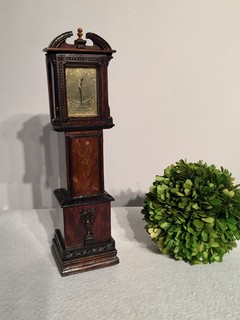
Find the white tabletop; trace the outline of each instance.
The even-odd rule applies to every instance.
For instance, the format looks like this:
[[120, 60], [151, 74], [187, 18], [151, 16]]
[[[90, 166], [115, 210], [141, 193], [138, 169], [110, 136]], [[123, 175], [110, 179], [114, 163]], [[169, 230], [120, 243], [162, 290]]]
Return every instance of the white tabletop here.
[[149, 238], [145, 230], [140, 208], [112, 208], [112, 235], [116, 242], [120, 264], [110, 267], [61, 278], [50, 250], [51, 242], [54, 229], [55, 210], [0, 211], [0, 252], [1, 256], [0, 265], [0, 320], [26, 320], [30, 319], [71, 320], [76, 319], [85, 320], [92, 319], [129, 320], [133, 319], [162, 320], [186, 320], [191, 319], [240, 320], [240, 251], [239, 247], [224, 256], [224, 262], [207, 265], [191, 266], [184, 262], [179, 262], [157, 253], [155, 245]]

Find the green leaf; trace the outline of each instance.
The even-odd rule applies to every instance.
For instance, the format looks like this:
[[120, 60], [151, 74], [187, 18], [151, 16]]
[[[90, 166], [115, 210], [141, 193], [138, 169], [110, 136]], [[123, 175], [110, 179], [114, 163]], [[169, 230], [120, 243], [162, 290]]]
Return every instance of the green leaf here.
[[168, 222], [164, 222], [160, 224], [160, 226], [162, 229], [166, 229], [169, 225], [169, 223]]
[[196, 227], [200, 229], [201, 228], [205, 225], [204, 224], [201, 220], [197, 219], [196, 218], [193, 222], [193, 223]]
[[221, 200], [220, 199], [212, 198], [213, 199], [209, 198], [210, 205], [211, 203], [213, 206], [217, 206], [221, 205]]
[[185, 222], [185, 218], [181, 216], [177, 216], [177, 218], [181, 223]]
[[228, 196], [228, 194], [229, 190], [225, 188], [225, 189], [222, 190], [223, 193]]
[[169, 254], [169, 249], [166, 247], [164, 248], [160, 251], [164, 254]]
[[189, 200], [182, 198], [183, 199], [179, 202], [178, 207], [182, 209], [185, 208], [188, 202], [188, 201]]
[[200, 189], [202, 194], [209, 194], [209, 193], [211, 190], [208, 186], [204, 186]]
[[189, 189], [190, 190], [191, 189], [193, 184], [191, 180], [189, 179], [187, 179], [183, 185], [184, 189]]
[[214, 218], [212, 217], [208, 217], [206, 218], [200, 218], [205, 222], [210, 223], [214, 223]]
[[157, 188], [157, 192], [159, 195], [163, 195], [164, 194], [166, 189], [167, 189], [167, 186], [163, 185], [158, 185]]
[[204, 244], [205, 243], [201, 242], [198, 247], [199, 252], [202, 252], [204, 248]]
[[189, 250], [183, 247], [183, 251], [186, 256], [188, 260], [191, 260], [192, 258], [191, 254]]
[[157, 175], [155, 178], [156, 181], [160, 182], [164, 180], [164, 177]]
[[197, 197], [197, 194], [195, 190], [193, 190], [192, 195], [194, 199]]
[[198, 208], [199, 210], [199, 207], [197, 203], [193, 203], [192, 206], [192, 208], [197, 210]]
[[233, 218], [228, 218], [227, 220], [227, 224], [228, 223], [235, 225], [237, 224], [237, 221]]
[[200, 260], [198, 261], [202, 261], [203, 259], [203, 257], [202, 252], [200, 252], [195, 256]]
[[180, 250], [180, 248], [179, 247], [175, 247], [174, 252], [175, 254], [179, 252]]
[[228, 195], [231, 199], [235, 194], [235, 193], [232, 189], [231, 191], [229, 191]]
[[161, 230], [156, 228], [152, 228], [148, 229], [149, 234], [150, 232], [150, 236], [153, 240], [155, 238], [160, 234]]
[[224, 231], [228, 228], [227, 227], [226, 221], [217, 219], [216, 222], [217, 220], [217, 224], [220, 229]]
[[226, 243], [227, 242], [225, 237], [224, 233], [221, 233], [221, 239], [223, 243]]
[[238, 230], [237, 229], [236, 225], [235, 225], [228, 223], [227, 224], [230, 230], [234, 231]]
[[203, 254], [204, 259], [207, 259], [208, 255], [208, 252], [206, 251], [204, 251]]
[[150, 186], [149, 191], [150, 193], [154, 193], [156, 189], [156, 186]]
[[195, 232], [193, 228], [189, 227], [188, 226], [187, 230], [189, 233], [194, 234], [195, 234]]
[[216, 247], [214, 248], [219, 247], [219, 243], [215, 242], [212, 242], [211, 245], [211, 247]]
[[191, 263], [193, 265], [201, 264], [201, 261], [197, 260], [192, 260]]
[[179, 230], [176, 235], [175, 239], [179, 241], [181, 238], [182, 231], [180, 230]]
[[190, 237], [186, 242], [186, 247], [188, 250], [191, 246], [192, 244], [192, 240]]
[[215, 252], [213, 252], [212, 256], [215, 261], [220, 261], [221, 257]]
[[202, 239], [205, 243], [206, 242], [208, 238], [208, 234], [204, 231], [201, 232]]
[[235, 195], [235, 192], [233, 190], [229, 191], [228, 189], [225, 189], [221, 191], [227, 196], [231, 198]]
[[211, 232], [209, 236], [211, 240], [212, 239], [218, 238], [218, 236], [215, 232]]
[[174, 241], [172, 238], [169, 242], [168, 240], [167, 246], [170, 250], [174, 245]]
[[181, 197], [185, 196], [184, 195], [184, 194], [180, 192], [176, 192], [177, 195]]
[[197, 246], [197, 241], [195, 240], [193, 240], [192, 245], [193, 248], [196, 248]]

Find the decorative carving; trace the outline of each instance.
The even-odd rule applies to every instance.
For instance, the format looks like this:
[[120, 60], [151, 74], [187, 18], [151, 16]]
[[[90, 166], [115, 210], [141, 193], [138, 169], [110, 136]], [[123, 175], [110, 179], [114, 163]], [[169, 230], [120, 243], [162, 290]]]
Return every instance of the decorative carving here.
[[75, 44], [77, 48], [83, 48], [86, 44], [86, 40], [83, 40], [82, 38], [83, 34], [83, 30], [80, 28], [78, 28], [77, 31], [78, 39], [75, 40], [74, 43]]
[[61, 34], [52, 40], [53, 41], [49, 44], [48, 48], [57, 48], [63, 46], [65, 43], [66, 45], [66, 39], [72, 36], [73, 36], [73, 32], [71, 31], [67, 31], [69, 32], [65, 32]]
[[44, 49], [45, 52], [52, 50], [59, 51], [64, 51], [65, 49], [70, 50], [80, 50], [99, 51], [105, 51], [105, 53], [110, 53], [115, 52], [107, 42], [102, 38], [96, 34], [90, 32], [86, 34], [86, 38], [91, 40], [94, 44], [91, 46], [86, 45], [86, 40], [81, 39], [83, 35], [83, 31], [80, 27], [77, 30], [78, 39], [74, 40], [74, 44], [70, 44], [66, 43], [66, 39], [74, 35], [72, 31], [65, 32], [54, 38], [47, 48]]
[[104, 97], [104, 117], [107, 117], [109, 115], [110, 109], [109, 111], [108, 100], [108, 83], [107, 74], [107, 70], [108, 69], [104, 68], [102, 73], [103, 85], [103, 92], [105, 93], [103, 97]]
[[66, 189], [60, 188], [62, 189], [58, 189], [54, 190], [54, 193], [61, 207], [73, 206], [78, 205], [86, 205], [88, 204], [105, 202], [114, 201], [114, 198], [106, 192], [102, 195], [93, 196], [76, 198], [70, 198], [69, 194]]
[[106, 56], [108, 57], [101, 57], [101, 59], [98, 58], [100, 57], [86, 57], [82, 55], [77, 55], [79, 56], [65, 57], [65, 61], [70, 62], [72, 61], [77, 62], [83, 61], [88, 62], [95, 62], [100, 65], [104, 65], [107, 66], [109, 62], [112, 57]]
[[104, 39], [97, 35], [93, 33], [87, 33], [86, 36], [86, 38], [91, 40], [95, 46], [97, 46], [99, 49], [104, 50], [112, 50], [110, 46]]
[[94, 238], [92, 233], [92, 229], [95, 216], [95, 208], [90, 208], [86, 210], [84, 210], [80, 209], [79, 211], [85, 228], [86, 234], [84, 239], [85, 243], [85, 246], [89, 245], [93, 243], [94, 243]]
[[53, 239], [63, 260], [74, 259], [95, 254], [103, 253], [115, 250], [115, 242], [113, 238], [111, 238], [109, 242], [103, 242], [105, 243], [91, 245], [88, 247], [77, 248], [65, 250], [63, 242], [60, 231], [59, 229], [55, 230], [55, 234]]
[[67, 120], [67, 118], [65, 104], [66, 99], [65, 98], [65, 92], [64, 87], [65, 83], [64, 78], [64, 69], [63, 65], [65, 64], [64, 57], [60, 56], [58, 59], [60, 58], [60, 61], [58, 62], [59, 70], [59, 89], [60, 87], [59, 93], [60, 91], [59, 97], [58, 104], [60, 108], [61, 112], [60, 113], [60, 120], [62, 120], [64, 122], [68, 121]]
[[79, 39], [81, 39], [83, 35], [83, 30], [80, 28], [78, 28], [77, 31], [77, 35]]
[[96, 246], [97, 247], [93, 247], [78, 249], [70, 251], [66, 251], [64, 254], [64, 258], [69, 259], [73, 258], [77, 258], [94, 254], [102, 253], [112, 251], [110, 250], [115, 250], [115, 241], [108, 243]]

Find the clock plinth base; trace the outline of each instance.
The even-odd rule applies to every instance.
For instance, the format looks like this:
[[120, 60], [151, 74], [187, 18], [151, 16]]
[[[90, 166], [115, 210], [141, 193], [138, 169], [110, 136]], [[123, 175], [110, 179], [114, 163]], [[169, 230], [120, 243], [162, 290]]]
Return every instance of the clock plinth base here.
[[103, 243], [86, 247], [70, 249], [65, 249], [63, 243], [60, 231], [55, 229], [55, 234], [52, 243], [52, 252], [58, 268], [61, 275], [66, 276], [78, 273], [92, 270], [105, 267], [114, 265], [119, 263], [119, 260], [117, 256], [117, 251], [115, 248], [115, 241], [112, 239], [108, 242]]

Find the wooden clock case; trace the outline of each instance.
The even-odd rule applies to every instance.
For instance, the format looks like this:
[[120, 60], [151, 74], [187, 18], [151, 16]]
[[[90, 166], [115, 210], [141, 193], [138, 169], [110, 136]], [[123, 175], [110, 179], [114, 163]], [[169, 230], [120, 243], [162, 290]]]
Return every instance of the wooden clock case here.
[[[54, 39], [46, 49], [46, 59], [50, 107], [50, 114], [53, 130], [58, 131], [59, 149], [60, 187], [54, 191], [58, 204], [58, 212], [59, 222], [52, 243], [52, 252], [60, 272], [63, 276], [116, 264], [119, 262], [114, 240], [111, 236], [111, 203], [114, 199], [104, 190], [103, 149], [103, 129], [114, 127], [108, 103], [108, 89], [107, 68], [114, 52], [106, 41], [96, 34], [87, 33], [85, 37], [93, 42], [91, 46], [86, 45], [86, 41], [82, 39], [82, 30], [78, 28], [78, 39], [72, 44], [66, 43], [66, 39], [74, 34], [66, 32]], [[86, 68], [96, 69], [97, 79], [97, 113], [93, 116], [72, 116], [68, 116], [68, 100], [66, 86], [66, 68]]]

